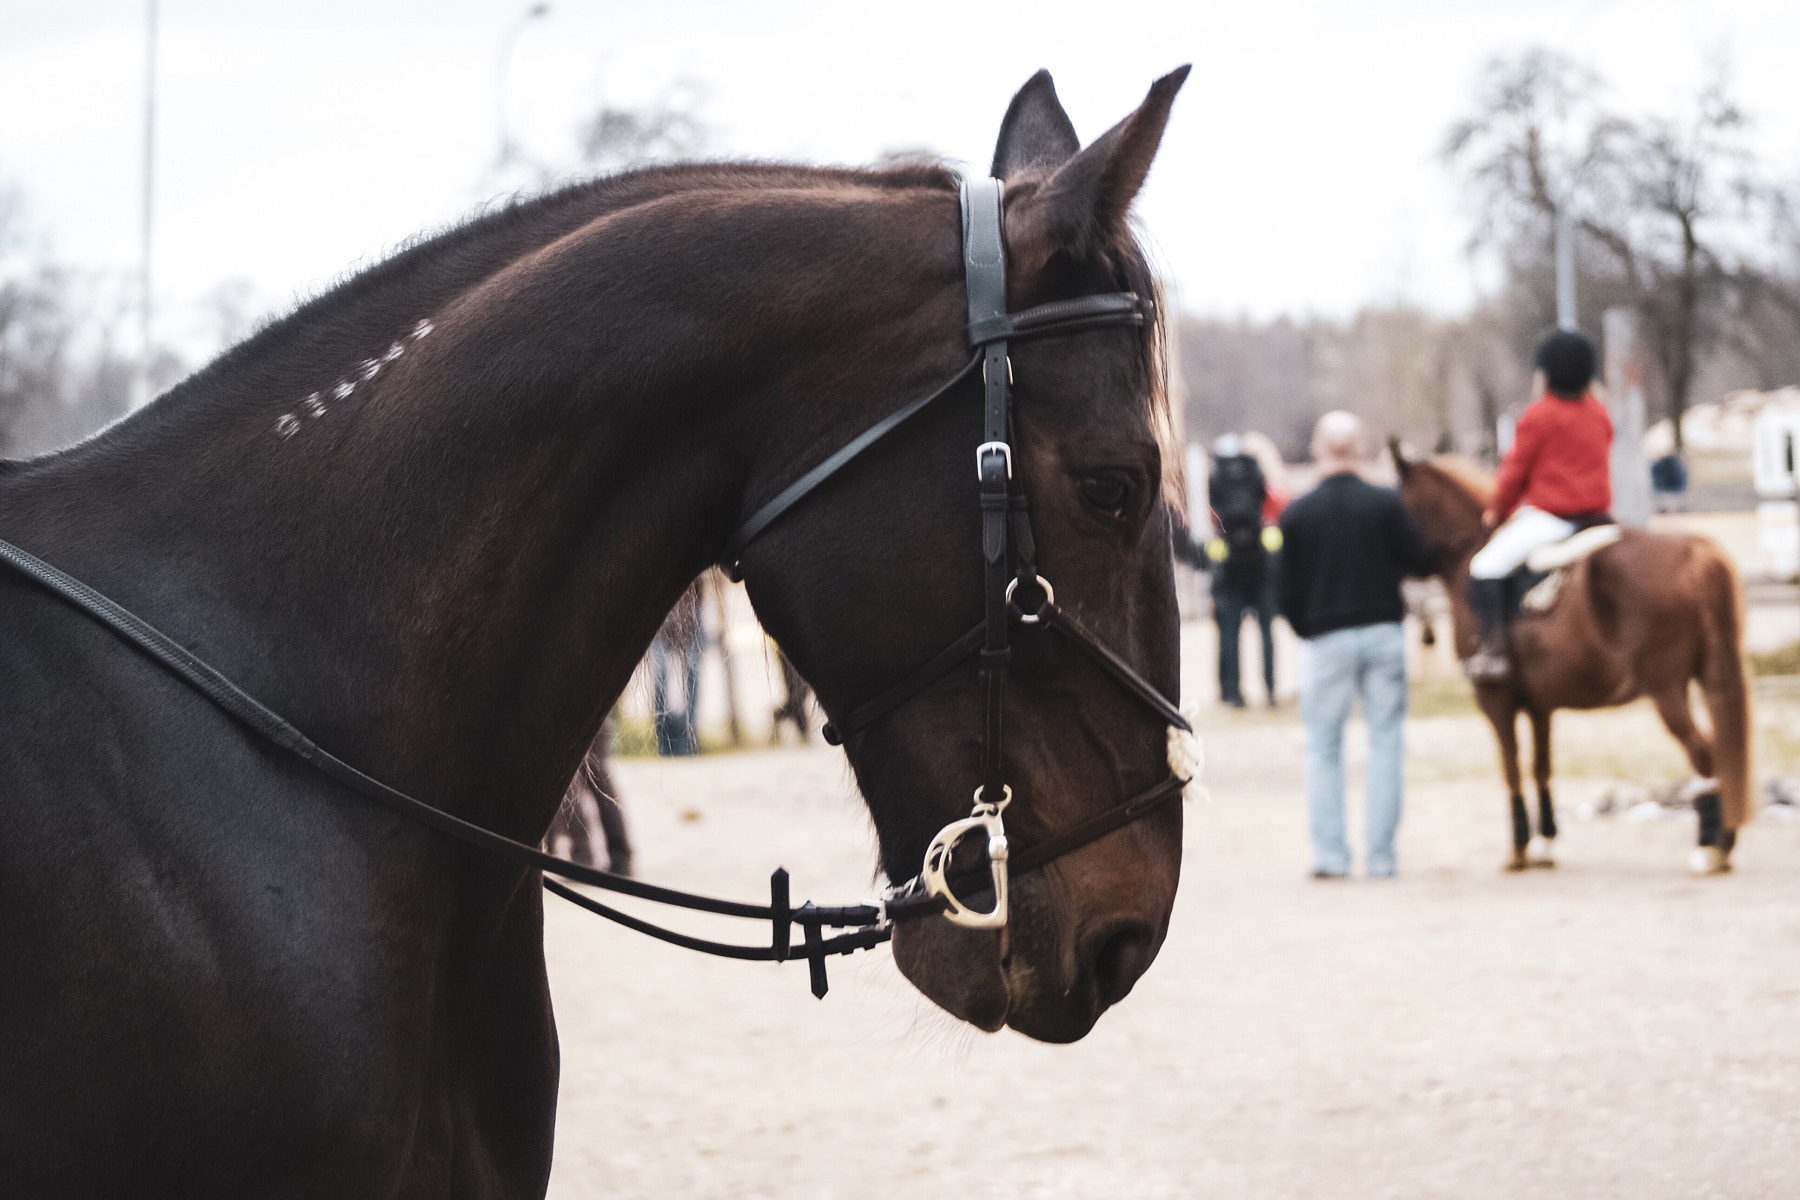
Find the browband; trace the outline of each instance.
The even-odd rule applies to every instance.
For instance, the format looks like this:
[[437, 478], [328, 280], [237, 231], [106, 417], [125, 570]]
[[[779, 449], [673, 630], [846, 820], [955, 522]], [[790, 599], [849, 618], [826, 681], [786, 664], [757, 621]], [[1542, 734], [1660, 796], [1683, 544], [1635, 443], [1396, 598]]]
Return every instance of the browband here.
[[1144, 302], [1133, 292], [1120, 292], [1051, 302], [1015, 313], [995, 315], [972, 321], [967, 330], [971, 344], [978, 346], [999, 340], [1022, 340], [1034, 337], [1069, 333], [1086, 329], [1126, 325], [1143, 326], [1147, 320]]

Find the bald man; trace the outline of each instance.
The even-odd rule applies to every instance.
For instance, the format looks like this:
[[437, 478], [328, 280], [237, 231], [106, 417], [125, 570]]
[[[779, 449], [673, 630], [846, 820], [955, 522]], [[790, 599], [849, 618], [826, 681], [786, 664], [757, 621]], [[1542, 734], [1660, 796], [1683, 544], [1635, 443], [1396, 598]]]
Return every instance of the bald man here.
[[1300, 707], [1307, 735], [1307, 789], [1314, 878], [1344, 878], [1350, 871], [1350, 851], [1345, 839], [1343, 733], [1354, 699], [1360, 694], [1370, 742], [1367, 786], [1365, 871], [1374, 878], [1396, 874], [1395, 838], [1401, 814], [1403, 723], [1408, 703], [1401, 579], [1429, 574], [1432, 562], [1396, 491], [1371, 484], [1360, 475], [1368, 455], [1361, 422], [1349, 412], [1333, 411], [1319, 419], [1311, 449], [1320, 476], [1314, 490], [1290, 504], [1280, 521], [1283, 537], [1282, 612], [1308, 646]]

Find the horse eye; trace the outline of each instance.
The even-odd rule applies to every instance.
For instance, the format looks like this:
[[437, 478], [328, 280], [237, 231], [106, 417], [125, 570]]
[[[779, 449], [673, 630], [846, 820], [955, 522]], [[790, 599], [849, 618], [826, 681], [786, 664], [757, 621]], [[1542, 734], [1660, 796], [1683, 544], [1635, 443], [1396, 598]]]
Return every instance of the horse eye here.
[[1129, 481], [1115, 474], [1095, 474], [1079, 477], [1078, 484], [1083, 499], [1087, 505], [1102, 515], [1115, 520], [1124, 516], [1130, 506], [1131, 488]]

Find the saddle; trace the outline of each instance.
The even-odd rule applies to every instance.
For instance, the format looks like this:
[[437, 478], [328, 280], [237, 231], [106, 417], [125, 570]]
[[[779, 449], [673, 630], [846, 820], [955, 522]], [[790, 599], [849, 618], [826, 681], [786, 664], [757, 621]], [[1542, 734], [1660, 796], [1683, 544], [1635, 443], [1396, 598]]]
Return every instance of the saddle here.
[[1566, 570], [1620, 539], [1623, 530], [1609, 516], [1593, 523], [1582, 525], [1569, 537], [1538, 548], [1527, 557], [1526, 562], [1509, 576], [1509, 595], [1516, 607], [1511, 616], [1541, 614], [1550, 611], [1560, 593]]

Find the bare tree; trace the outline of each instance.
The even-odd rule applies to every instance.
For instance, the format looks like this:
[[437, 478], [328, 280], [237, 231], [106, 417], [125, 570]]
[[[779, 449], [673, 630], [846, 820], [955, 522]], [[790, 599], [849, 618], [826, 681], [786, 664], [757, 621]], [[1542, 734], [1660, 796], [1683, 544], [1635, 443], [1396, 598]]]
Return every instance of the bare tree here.
[[1566, 206], [1578, 227], [1601, 238], [1612, 236], [1603, 215], [1616, 197], [1615, 168], [1630, 126], [1600, 109], [1601, 81], [1596, 74], [1567, 57], [1538, 47], [1513, 59], [1495, 58], [1486, 67], [1473, 112], [1450, 127], [1441, 151], [1445, 163], [1461, 171], [1478, 214], [1470, 248], [1497, 247], [1507, 251], [1522, 240], [1550, 247], [1557, 213]]
[[41, 420], [47, 404], [57, 399], [69, 339], [63, 301], [64, 284], [60, 272], [25, 253], [26, 235], [22, 203], [16, 191], [0, 191], [0, 455], [11, 457], [30, 449], [29, 427]]
[[1699, 356], [1718, 341], [1739, 276], [1737, 265], [1725, 257], [1719, 226], [1746, 215], [1760, 189], [1752, 180], [1752, 159], [1740, 139], [1747, 122], [1742, 110], [1726, 95], [1721, 77], [1703, 89], [1692, 112], [1685, 120], [1654, 119], [1635, 130], [1623, 171], [1633, 207], [1633, 227], [1614, 251], [1641, 287], [1640, 309], [1646, 319], [1665, 383], [1677, 450], [1681, 448], [1681, 419], [1688, 405]]
[[[1566, 57], [1540, 49], [1489, 64], [1472, 114], [1450, 127], [1443, 148], [1444, 161], [1461, 172], [1478, 213], [1472, 247], [1499, 250], [1512, 288], [1546, 300], [1553, 286], [1549, 266], [1555, 217], [1566, 210], [1583, 242], [1578, 260], [1591, 317], [1610, 303], [1630, 303], [1640, 311], [1657, 360], [1663, 401], [1680, 445], [1680, 418], [1689, 405], [1700, 359], [1714, 347], [1730, 320], [1750, 268], [1726, 249], [1766, 190], [1754, 182], [1754, 163], [1741, 139], [1748, 120], [1729, 94], [1720, 68], [1681, 117], [1626, 118], [1602, 109], [1598, 76]], [[1551, 323], [1533, 311], [1539, 304], [1514, 305], [1514, 312], [1535, 326], [1514, 331], [1533, 339]]]
[[582, 127], [579, 140], [583, 161], [603, 169], [617, 169], [654, 161], [692, 157], [705, 150], [712, 132], [700, 114], [705, 100], [704, 88], [691, 81], [679, 80], [648, 107], [635, 109], [604, 105]]
[[[81, 439], [128, 409], [134, 357], [117, 351], [113, 333], [122, 330], [130, 310], [123, 301], [128, 292], [123, 276], [79, 275], [56, 265], [47, 255], [31, 248], [23, 204], [16, 192], [0, 188], [0, 456], [20, 457], [49, 451]], [[164, 386], [184, 373], [180, 361], [164, 350], [151, 363], [153, 380]]]

